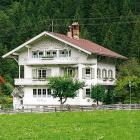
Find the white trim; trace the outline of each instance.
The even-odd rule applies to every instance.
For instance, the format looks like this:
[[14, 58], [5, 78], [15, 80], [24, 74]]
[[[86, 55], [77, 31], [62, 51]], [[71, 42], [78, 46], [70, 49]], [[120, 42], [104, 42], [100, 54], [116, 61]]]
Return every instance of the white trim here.
[[24, 47], [30, 43], [43, 36], [44, 34], [46, 36], [47, 35], [52, 37], [62, 42], [74, 47], [75, 48], [80, 50], [88, 54], [90, 54], [92, 53], [83, 49], [78, 46], [74, 45], [75, 44], [69, 43], [69, 42], [59, 38], [60, 37], [56, 37], [56, 36], [51, 34], [51, 33], [45, 31], [43, 32], [38, 35], [34, 37], [28, 41], [22, 44], [16, 48], [2, 56], [2, 58], [4, 58], [14, 53], [20, 49]]

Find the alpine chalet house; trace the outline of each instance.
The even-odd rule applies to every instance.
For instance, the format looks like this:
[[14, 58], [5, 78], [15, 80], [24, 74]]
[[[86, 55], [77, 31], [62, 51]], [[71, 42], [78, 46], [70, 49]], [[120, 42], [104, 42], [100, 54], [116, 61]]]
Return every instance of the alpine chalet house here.
[[15, 79], [15, 88], [12, 94], [13, 96], [13, 105], [15, 109], [24, 107], [25, 108], [29, 107], [32, 108], [39, 106], [52, 105], [56, 105], [60, 104], [57, 98], [53, 98], [51, 95], [51, 89], [47, 89], [48, 77], [53, 76], [62, 76], [65, 74], [74, 75], [74, 77], [81, 81], [84, 81], [86, 85], [84, 89], [80, 89], [77, 93], [77, 97], [73, 99], [69, 98], [65, 104], [76, 105], [89, 105], [93, 104], [93, 100], [90, 97], [90, 89], [92, 85], [98, 84], [108, 86], [114, 86], [116, 78], [115, 77], [115, 63], [116, 59], [125, 59], [125, 57], [116, 53], [97, 44], [85, 39], [79, 38], [79, 24], [76, 22], [72, 24], [69, 32], [65, 35], [60, 34], [52, 32], [43, 32], [26, 42], [4, 55], [3, 58], [13, 58], [18, 63], [19, 69], [19, 77]]

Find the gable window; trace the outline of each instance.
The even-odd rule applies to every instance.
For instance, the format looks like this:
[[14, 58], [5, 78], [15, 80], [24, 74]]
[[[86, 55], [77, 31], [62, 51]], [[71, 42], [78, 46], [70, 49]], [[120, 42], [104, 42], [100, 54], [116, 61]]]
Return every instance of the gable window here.
[[32, 51], [32, 58], [38, 58], [38, 51]]
[[39, 51], [38, 54], [39, 58], [42, 58], [43, 56], [43, 51]]
[[90, 97], [90, 92], [91, 92], [89, 87], [88, 89], [87, 87], [86, 92], [86, 97]]
[[[66, 50], [66, 49], [62, 50], [59, 51], [59, 55], [60, 57], [68, 57], [68, 56], [71, 56], [71, 51], [70, 50]], [[70, 53], [70, 54], [69, 53]], [[69, 54], [69, 55], [68, 54]]]
[[53, 57], [57, 57], [57, 51], [52, 51], [52, 55]]
[[55, 50], [47, 50], [49, 51], [45, 51], [45, 56], [48, 57], [57, 57], [57, 51]]

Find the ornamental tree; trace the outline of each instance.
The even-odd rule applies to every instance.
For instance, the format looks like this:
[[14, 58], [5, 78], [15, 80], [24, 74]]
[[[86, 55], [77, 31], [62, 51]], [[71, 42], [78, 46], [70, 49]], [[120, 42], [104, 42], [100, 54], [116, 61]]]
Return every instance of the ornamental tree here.
[[102, 102], [104, 101], [105, 93], [105, 88], [101, 85], [94, 85], [96, 86], [92, 86], [91, 89], [91, 98], [95, 100], [97, 103], [97, 105], [98, 107], [99, 101]]
[[71, 77], [63, 76], [65, 77], [50, 77], [49, 80], [48, 86], [51, 90], [52, 88], [52, 93], [51, 93], [54, 98], [59, 98], [59, 101], [61, 105], [62, 105], [66, 102], [67, 98], [73, 98], [77, 95], [76, 92], [78, 90], [84, 87], [84, 82], [81, 82], [77, 80], [75, 80]]

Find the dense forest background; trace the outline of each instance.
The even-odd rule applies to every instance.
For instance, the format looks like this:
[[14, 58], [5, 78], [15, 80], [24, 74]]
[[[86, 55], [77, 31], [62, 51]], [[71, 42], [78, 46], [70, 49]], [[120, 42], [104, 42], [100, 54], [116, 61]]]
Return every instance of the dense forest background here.
[[80, 23], [81, 37], [91, 40], [106, 47], [123, 55], [129, 58], [134, 57], [140, 61], [140, 0], [78, 0], [42, 0], [0, 0], [0, 75], [4, 76], [6, 80], [12, 83], [13, 82], [13, 78], [17, 76], [17, 64], [13, 60], [7, 59], [2, 59], [1, 56], [7, 52], [15, 48], [29, 39], [35, 36], [44, 30], [48, 31], [52, 31], [52, 21], [53, 25], [54, 32], [57, 32], [66, 34], [68, 27], [73, 21], [77, 21]]

